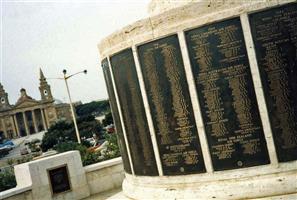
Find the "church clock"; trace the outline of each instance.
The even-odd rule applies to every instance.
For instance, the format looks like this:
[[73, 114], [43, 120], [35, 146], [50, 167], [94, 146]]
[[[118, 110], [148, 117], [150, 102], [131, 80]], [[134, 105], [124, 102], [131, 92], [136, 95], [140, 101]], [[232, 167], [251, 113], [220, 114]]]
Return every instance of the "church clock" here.
[[4, 103], [6, 102], [4, 97], [1, 97], [1, 100], [0, 100], [2, 104], [6, 104]]

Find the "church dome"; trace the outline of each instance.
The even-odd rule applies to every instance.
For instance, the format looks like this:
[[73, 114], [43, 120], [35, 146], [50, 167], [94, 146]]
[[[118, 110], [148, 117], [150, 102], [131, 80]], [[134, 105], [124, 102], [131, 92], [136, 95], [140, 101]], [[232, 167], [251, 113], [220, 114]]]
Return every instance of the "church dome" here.
[[26, 90], [27, 89], [22, 88], [20, 91], [21, 95], [19, 99], [17, 100], [16, 105], [20, 104], [20, 103], [25, 101], [28, 100], [33, 100], [33, 98], [32, 97], [27, 95]]

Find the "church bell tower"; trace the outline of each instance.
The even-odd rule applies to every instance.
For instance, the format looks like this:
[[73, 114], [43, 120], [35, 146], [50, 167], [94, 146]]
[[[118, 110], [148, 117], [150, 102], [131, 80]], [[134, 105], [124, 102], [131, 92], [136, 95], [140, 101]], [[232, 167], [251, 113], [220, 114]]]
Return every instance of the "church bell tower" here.
[[10, 108], [10, 105], [8, 99], [8, 95], [5, 91], [2, 84], [0, 82], [0, 110], [6, 109]]
[[6, 109], [10, 108], [9, 100], [8, 99], [8, 95], [5, 91], [2, 84], [0, 82], [0, 110]]
[[49, 101], [53, 100], [53, 96], [52, 95], [50, 86], [47, 82], [45, 77], [41, 69], [40, 70], [40, 84], [39, 88], [41, 96], [41, 100], [45, 101]]

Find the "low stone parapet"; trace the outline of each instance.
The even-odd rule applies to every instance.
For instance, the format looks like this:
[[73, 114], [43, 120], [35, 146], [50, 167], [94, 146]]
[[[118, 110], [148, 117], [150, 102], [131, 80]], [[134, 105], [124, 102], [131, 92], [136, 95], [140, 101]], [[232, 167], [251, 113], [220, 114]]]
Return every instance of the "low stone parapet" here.
[[123, 180], [125, 176], [122, 161], [122, 160], [119, 156], [119, 158], [112, 159], [85, 167], [85, 169], [87, 180], [91, 195], [107, 191], [113, 189], [121, 187]]
[[7, 190], [0, 193], [0, 199], [11, 200], [32, 200], [32, 187], [30, 186], [26, 186], [28, 187], [18, 187]]
[[84, 167], [83, 168], [80, 155], [78, 151], [70, 151], [64, 153], [18, 165], [15, 166], [15, 172], [17, 183], [17, 187], [0, 193], [0, 200], [29, 200], [36, 199], [40, 200], [45, 199], [82, 199], [90, 196], [91, 195], [120, 187], [124, 178], [124, 172], [122, 164], [122, 160], [121, 157], [105, 161]]

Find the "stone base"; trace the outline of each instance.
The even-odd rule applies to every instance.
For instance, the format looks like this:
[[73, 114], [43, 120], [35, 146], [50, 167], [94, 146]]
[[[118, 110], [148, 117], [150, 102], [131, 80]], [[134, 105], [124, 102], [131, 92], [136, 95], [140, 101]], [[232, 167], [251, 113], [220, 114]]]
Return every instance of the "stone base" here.
[[[61, 199], [68, 199], [77, 200], [85, 198], [91, 195], [90, 193], [85, 171], [82, 165], [80, 154], [78, 151], [70, 151], [63, 153], [33, 161], [14, 166], [17, 185], [16, 189], [18, 192], [20, 188], [25, 188], [30, 187], [32, 192], [31, 191], [30, 198], [25, 198], [28, 199], [38, 200]], [[63, 192], [54, 194], [52, 188], [50, 181], [49, 170], [57, 168], [67, 165], [70, 186], [70, 190]], [[7, 197], [4, 195], [3, 199]], [[11, 197], [12, 200], [16, 198]]]
[[259, 167], [249, 168], [246, 173], [241, 170], [231, 170], [227, 172], [219, 172], [181, 176], [174, 176], [170, 177], [166, 176], [160, 177], [134, 177], [128, 174], [127, 173], [123, 185], [123, 190], [124, 194], [133, 199], [257, 199], [261, 198], [268, 199], [274, 198], [279, 199], [291, 199], [297, 196], [297, 169], [289, 169], [297, 164], [296, 162], [292, 162], [288, 165], [274, 168], [267, 166], [260, 168]]

